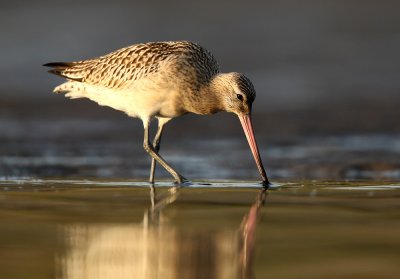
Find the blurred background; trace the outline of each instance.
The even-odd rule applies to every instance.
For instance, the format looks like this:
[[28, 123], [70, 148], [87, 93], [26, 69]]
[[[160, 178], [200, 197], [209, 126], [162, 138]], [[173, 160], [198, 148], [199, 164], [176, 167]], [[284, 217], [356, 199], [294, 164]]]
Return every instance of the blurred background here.
[[[400, 179], [400, 109], [400, 15], [400, 1], [297, 1], [293, 0], [277, 1], [39, 1], [16, 0], [0, 3], [1, 56], [0, 71], [0, 177], [119, 177], [144, 179], [148, 176], [150, 160], [142, 149], [142, 125], [139, 120], [131, 119], [121, 113], [85, 100], [68, 100], [51, 92], [63, 79], [49, 74], [42, 64], [54, 61], [72, 61], [96, 57], [125, 46], [148, 41], [187, 40], [197, 42], [213, 52], [222, 70], [244, 72], [253, 82], [257, 91], [254, 113], [255, 130], [265, 165], [272, 179]], [[238, 120], [232, 115], [222, 113], [209, 117], [189, 115], [173, 121], [167, 128], [162, 145], [161, 154], [186, 176], [193, 179], [258, 179], [257, 171]], [[158, 177], [169, 178], [165, 172], [160, 171]]]

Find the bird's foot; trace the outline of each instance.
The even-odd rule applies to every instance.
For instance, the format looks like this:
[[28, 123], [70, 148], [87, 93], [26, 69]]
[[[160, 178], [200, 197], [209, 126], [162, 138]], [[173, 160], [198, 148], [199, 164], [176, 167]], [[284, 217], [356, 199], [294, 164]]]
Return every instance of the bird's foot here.
[[263, 181], [260, 183], [264, 189], [265, 188], [268, 189], [272, 184], [267, 180], [268, 181]]
[[189, 186], [193, 184], [190, 180], [187, 179], [182, 176], [179, 176], [179, 178], [175, 180], [175, 182], [174, 183], [179, 186]]
[[278, 184], [274, 184], [268, 181], [262, 181], [261, 184], [264, 189], [269, 190], [275, 190], [280, 188], [281, 186]]

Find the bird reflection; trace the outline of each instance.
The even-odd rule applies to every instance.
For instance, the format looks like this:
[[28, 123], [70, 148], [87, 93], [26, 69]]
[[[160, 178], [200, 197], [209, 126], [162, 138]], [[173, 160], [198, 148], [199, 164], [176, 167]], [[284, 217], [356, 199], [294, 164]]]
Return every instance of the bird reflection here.
[[239, 263], [239, 273], [241, 276], [241, 278], [254, 278], [253, 270], [254, 252], [255, 247], [256, 243], [256, 232], [258, 221], [259, 215], [259, 211], [260, 207], [264, 204], [267, 195], [267, 191], [264, 187], [263, 189], [261, 189], [249, 211], [243, 218], [239, 232], [240, 232], [239, 245], [240, 254]]
[[168, 192], [160, 197], [157, 197], [156, 192], [156, 188], [153, 183], [150, 187], [150, 195], [151, 207], [144, 215], [144, 225], [146, 226], [148, 225], [155, 226], [159, 225], [162, 209], [163, 211], [164, 207], [176, 201], [179, 194], [180, 186], [176, 186], [169, 188]]
[[255, 238], [260, 209], [265, 200], [267, 190], [262, 190], [258, 193], [255, 201], [243, 218], [239, 228], [234, 229], [198, 230], [190, 229], [190, 224], [184, 227], [172, 224], [163, 215], [163, 211], [176, 201], [181, 191], [180, 187], [172, 187], [165, 193], [157, 195], [155, 187], [150, 187], [150, 194], [151, 207], [144, 213], [143, 222], [134, 224], [79, 224], [66, 226], [63, 230], [63, 236], [66, 241], [66, 252], [57, 259], [57, 278], [69, 279], [82, 278], [96, 278], [100, 279], [119, 278], [142, 278], [146, 279], [161, 278], [165, 279], [186, 278], [253, 278], [252, 266], [254, 261]]

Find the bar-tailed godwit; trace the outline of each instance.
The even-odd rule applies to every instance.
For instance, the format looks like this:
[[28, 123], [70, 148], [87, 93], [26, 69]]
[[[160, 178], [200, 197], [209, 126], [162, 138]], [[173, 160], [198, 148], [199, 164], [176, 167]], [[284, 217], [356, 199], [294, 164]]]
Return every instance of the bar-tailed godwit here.
[[[144, 128], [144, 148], [152, 158], [150, 177], [150, 182], [154, 183], [154, 174], [156, 161], [164, 167], [174, 178], [176, 183], [181, 184], [188, 181], [170, 166], [159, 154], [160, 143], [161, 137], [165, 124], [174, 118], [189, 113], [207, 115], [222, 111], [235, 113], [239, 118], [242, 125], [262, 179], [263, 185], [268, 188], [269, 182], [259, 152], [253, 131], [251, 116], [252, 104], [256, 95], [253, 85], [249, 79], [242, 74], [234, 72], [228, 73], [219, 73], [219, 68], [217, 62], [211, 53], [204, 48], [192, 42], [180, 41], [176, 42], [153, 42], [133, 45], [97, 58], [74, 62], [58, 62], [50, 63], [43, 65], [54, 68], [48, 72], [67, 78], [67, 81], [54, 89], [55, 93], [64, 92], [70, 99], [81, 98], [87, 98], [103, 106], [107, 106], [124, 112], [128, 115], [142, 120]], [[158, 130], [151, 145], [149, 135], [149, 129], [150, 121], [154, 118], [158, 118]]]

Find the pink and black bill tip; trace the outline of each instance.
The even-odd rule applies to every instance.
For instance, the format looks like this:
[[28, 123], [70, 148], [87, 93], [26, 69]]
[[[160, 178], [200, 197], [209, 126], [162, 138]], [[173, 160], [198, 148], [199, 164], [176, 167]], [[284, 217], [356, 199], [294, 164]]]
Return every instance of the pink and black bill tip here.
[[252, 124], [251, 115], [249, 114], [240, 114], [238, 116], [242, 125], [244, 131], [251, 150], [256, 163], [258, 169], [262, 179], [262, 186], [265, 188], [269, 188], [271, 184], [268, 179], [261, 159], [257, 143], [255, 138]]

